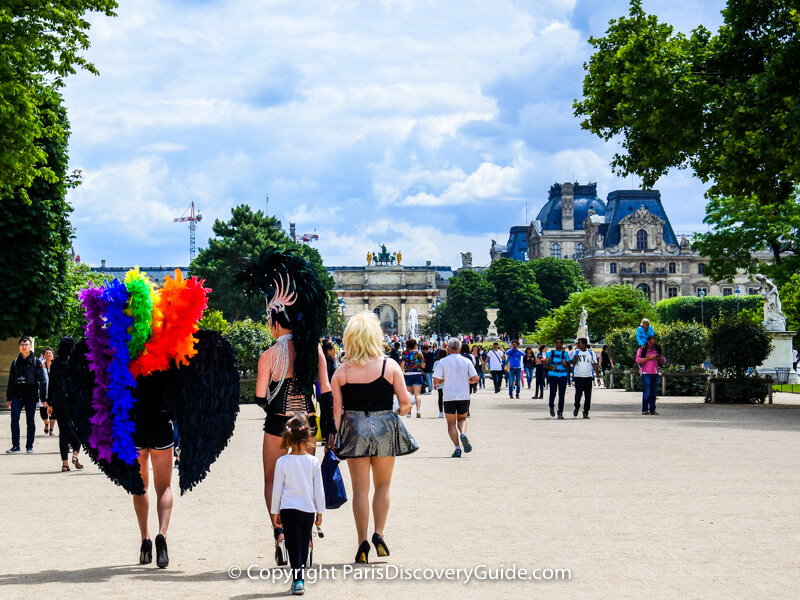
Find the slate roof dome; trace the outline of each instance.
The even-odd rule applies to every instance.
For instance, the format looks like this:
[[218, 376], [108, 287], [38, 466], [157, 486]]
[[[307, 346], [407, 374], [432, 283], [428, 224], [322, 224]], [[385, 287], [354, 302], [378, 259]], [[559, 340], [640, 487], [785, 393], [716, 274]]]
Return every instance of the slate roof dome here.
[[[606, 212], [606, 204], [597, 195], [597, 183], [591, 183], [583, 185], [574, 184], [573, 212], [574, 216], [574, 230], [583, 230], [583, 222], [591, 208], [598, 215], [604, 216]], [[543, 230], [562, 230], [562, 185], [556, 182], [550, 189], [548, 202], [543, 207], [536, 218], [541, 224]]]

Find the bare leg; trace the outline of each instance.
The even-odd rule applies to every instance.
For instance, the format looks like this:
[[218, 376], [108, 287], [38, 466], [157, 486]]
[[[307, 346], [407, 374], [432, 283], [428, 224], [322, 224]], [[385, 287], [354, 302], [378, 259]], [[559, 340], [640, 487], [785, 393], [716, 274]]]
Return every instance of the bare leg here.
[[149, 498], [148, 494], [149, 480], [149, 449], [140, 449], [138, 459], [140, 468], [140, 472], [144, 487], [144, 495], [133, 495], [133, 502], [142, 539], [143, 540], [150, 538], [148, 528]]
[[169, 448], [161, 450], [152, 449], [150, 452], [153, 469], [154, 486], [157, 496], [157, 510], [159, 525], [159, 533], [166, 537], [173, 505], [173, 496], [171, 486], [171, 479], [173, 471], [173, 448]]
[[372, 457], [371, 460], [374, 493], [372, 505], [375, 532], [382, 537], [387, 518], [390, 505], [390, 487], [395, 458], [391, 456], [389, 457]]
[[460, 413], [457, 417], [457, 427], [461, 434], [465, 434], [467, 429], [467, 414], [461, 415]]
[[352, 506], [357, 532], [359, 544], [367, 539], [367, 534], [369, 519], [370, 461], [370, 457], [363, 457], [361, 458], [351, 458], [346, 461], [349, 469], [353, 490]]
[[416, 401], [416, 411], [419, 415], [421, 408], [421, 385], [413, 385], [413, 394]]
[[451, 414], [445, 413], [447, 423], [448, 431], [450, 438], [456, 447], [460, 447], [459, 435], [457, 430], [456, 421], [456, 414]]
[[[272, 502], [272, 495], [275, 465], [279, 457], [286, 453], [280, 449], [281, 438], [280, 437], [265, 433], [262, 448], [262, 456], [264, 472], [264, 495], [267, 508], [269, 514]], [[270, 514], [273, 529], [275, 526], [274, 517]]]

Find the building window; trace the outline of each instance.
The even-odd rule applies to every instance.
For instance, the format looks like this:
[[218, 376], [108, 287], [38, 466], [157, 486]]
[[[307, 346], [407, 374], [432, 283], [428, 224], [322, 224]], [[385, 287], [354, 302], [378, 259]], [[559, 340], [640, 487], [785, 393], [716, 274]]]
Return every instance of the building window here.
[[579, 259], [583, 258], [585, 250], [584, 244], [580, 242], [576, 244], [575, 249], [575, 259]]
[[647, 284], [642, 283], [642, 284], [637, 285], [637, 289], [641, 290], [642, 292], [648, 300], [648, 302], [651, 298], [651, 294], [649, 285]]
[[642, 274], [646, 274], [647, 272], [647, 268], [646, 263], [642, 262], [640, 262], [639, 265], [639, 273]]
[[561, 258], [561, 245], [557, 243], [553, 243], [550, 247], [550, 255], [555, 258]]
[[705, 267], [704, 263], [699, 263], [698, 266], [698, 274], [700, 275], [704, 275], [704, 267]]
[[676, 287], [668, 287], [668, 298], [673, 298], [678, 296], [678, 288]]
[[732, 288], [723, 288], [723, 296], [730, 296], [734, 293], [733, 292]]
[[617, 272], [617, 263], [615, 262], [611, 262], [609, 266], [610, 268], [610, 273], [612, 274], [616, 274]]
[[707, 288], [703, 287], [698, 287], [697, 290], [697, 295], [700, 295], [701, 290], [702, 291], [704, 295], [708, 295], [708, 291]]
[[668, 266], [668, 272], [671, 274], [675, 274], [676, 272], [676, 263], [674, 262], [670, 262]]
[[754, 295], [759, 294], [759, 292], [757, 288], [748, 288], [748, 295]]
[[648, 235], [646, 231], [642, 229], [637, 232], [636, 237], [636, 246], [637, 250], [646, 250], [648, 247]]

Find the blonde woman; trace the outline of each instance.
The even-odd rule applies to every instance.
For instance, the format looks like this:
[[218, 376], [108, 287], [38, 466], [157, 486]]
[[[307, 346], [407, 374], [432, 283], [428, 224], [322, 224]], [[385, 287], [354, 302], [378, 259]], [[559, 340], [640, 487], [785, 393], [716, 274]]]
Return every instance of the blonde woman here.
[[[334, 401], [334, 416], [338, 437], [336, 447], [337, 456], [347, 461], [352, 483], [352, 504], [359, 544], [355, 562], [367, 564], [370, 547], [367, 536], [369, 514], [370, 470], [375, 488], [372, 503], [375, 531], [371, 539], [379, 557], [389, 556], [389, 550], [383, 538], [390, 502], [390, 487], [395, 457], [415, 452], [419, 447], [397, 416], [411, 412], [411, 399], [406, 389], [404, 374], [397, 363], [384, 357], [380, 324], [374, 313], [364, 312], [351, 318], [344, 333], [343, 344], [347, 359], [336, 372], [331, 383]], [[393, 412], [393, 395], [397, 396], [399, 404], [398, 413]]]

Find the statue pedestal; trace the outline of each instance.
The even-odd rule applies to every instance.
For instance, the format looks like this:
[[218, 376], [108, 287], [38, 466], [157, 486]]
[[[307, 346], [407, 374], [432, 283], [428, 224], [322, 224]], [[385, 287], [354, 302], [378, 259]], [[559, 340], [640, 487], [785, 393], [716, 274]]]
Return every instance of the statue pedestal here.
[[495, 322], [498, 315], [499, 309], [495, 309], [487, 308], [486, 311], [487, 317], [489, 321], [489, 325], [487, 333], [487, 339], [490, 340], [498, 339], [498, 331]]
[[793, 359], [792, 346], [792, 339], [798, 332], [790, 331], [767, 331], [771, 337], [774, 348], [762, 365], [757, 368], [758, 372], [762, 376], [770, 375], [776, 381], [776, 368], [789, 368], [789, 378], [788, 383], [800, 383], [800, 379], [797, 374], [792, 368]]

